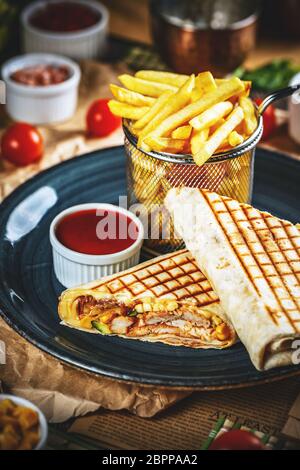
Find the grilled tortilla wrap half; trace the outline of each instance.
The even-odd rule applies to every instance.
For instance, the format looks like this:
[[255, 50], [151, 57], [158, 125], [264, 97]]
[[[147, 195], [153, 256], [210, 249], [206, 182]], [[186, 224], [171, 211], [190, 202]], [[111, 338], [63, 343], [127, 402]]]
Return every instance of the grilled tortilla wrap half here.
[[223, 308], [231, 321], [240, 339], [245, 346], [255, 367], [260, 370], [298, 363], [296, 349], [299, 345], [300, 333], [300, 230], [291, 223], [277, 218], [268, 213], [259, 211], [251, 206], [208, 191], [189, 188], [178, 188], [169, 191], [165, 203], [173, 217], [176, 231], [183, 239], [196, 260], [200, 268], [208, 278], [219, 297]]
[[[236, 333], [220, 307], [219, 300], [203, 275], [196, 266], [191, 256], [186, 250], [173, 256], [167, 255], [135, 267], [101, 281], [96, 281], [85, 286], [69, 289], [62, 293], [59, 303], [58, 312], [63, 324], [88, 332], [106, 335], [116, 335], [124, 338], [135, 339], [152, 342], [161, 342], [171, 345], [195, 348], [225, 348], [231, 346], [236, 340]], [[163, 298], [154, 295], [159, 292], [164, 292]], [[134, 295], [138, 287], [144, 291]], [[195, 283], [195, 279], [199, 279], [199, 284]], [[180, 284], [179, 278], [186, 286]], [[190, 270], [188, 274], [183, 269]]]

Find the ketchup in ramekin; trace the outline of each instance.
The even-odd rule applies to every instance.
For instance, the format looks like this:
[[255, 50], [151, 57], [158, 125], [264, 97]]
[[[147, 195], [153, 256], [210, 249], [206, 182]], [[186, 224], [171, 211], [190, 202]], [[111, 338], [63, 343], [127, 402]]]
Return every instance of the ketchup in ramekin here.
[[50, 240], [52, 247], [54, 272], [60, 283], [66, 287], [72, 287], [92, 281], [130, 268], [139, 263], [140, 253], [144, 237], [144, 228], [142, 222], [130, 211], [114, 205], [102, 203], [88, 203], [71, 207], [63, 211], [54, 218], [50, 227]]
[[56, 235], [59, 241], [66, 247], [79, 253], [94, 255], [108, 255], [120, 252], [129, 248], [137, 240], [138, 234], [138, 228], [136, 223], [128, 216], [119, 212], [110, 210], [103, 210], [100, 215], [97, 209], [87, 209], [66, 215], [58, 224], [56, 228]]
[[89, 28], [95, 25], [100, 21], [101, 17], [100, 13], [90, 6], [75, 2], [66, 2], [62, 1], [60, 2], [48, 3], [38, 9], [32, 15], [29, 20], [30, 24], [36, 28], [44, 31], [61, 33], [65, 33], [79, 31]]

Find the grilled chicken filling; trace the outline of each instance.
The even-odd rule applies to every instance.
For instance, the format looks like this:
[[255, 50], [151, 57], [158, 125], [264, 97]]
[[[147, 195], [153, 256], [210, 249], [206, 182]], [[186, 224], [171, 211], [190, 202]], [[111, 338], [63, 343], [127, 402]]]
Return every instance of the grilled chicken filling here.
[[77, 297], [75, 302], [78, 318], [82, 327], [90, 329], [95, 328], [103, 334], [115, 334], [138, 338], [157, 334], [190, 339], [196, 338], [205, 341], [225, 342], [231, 339], [232, 333], [230, 327], [218, 316], [208, 310], [199, 307], [195, 304], [186, 302], [178, 302], [174, 300], [146, 298], [131, 300], [125, 303], [119, 300], [110, 298], [96, 299], [91, 295]]

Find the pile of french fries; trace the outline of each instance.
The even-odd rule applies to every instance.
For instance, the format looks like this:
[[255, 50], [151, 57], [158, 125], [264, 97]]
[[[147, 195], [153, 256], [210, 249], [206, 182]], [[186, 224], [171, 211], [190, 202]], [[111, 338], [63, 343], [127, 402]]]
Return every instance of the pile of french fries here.
[[243, 143], [255, 130], [257, 126], [257, 120], [254, 105], [249, 97], [251, 82], [243, 81], [236, 77], [225, 79], [215, 79], [209, 71], [190, 76], [168, 72], [141, 70], [133, 76], [126, 74], [120, 75], [119, 79], [123, 86], [111, 85], [111, 91], [115, 99], [109, 100], [109, 107], [112, 113], [129, 120], [130, 131], [137, 137], [137, 145], [141, 150], [163, 152], [175, 154], [192, 154], [196, 164], [201, 166], [215, 153], [231, 149]]

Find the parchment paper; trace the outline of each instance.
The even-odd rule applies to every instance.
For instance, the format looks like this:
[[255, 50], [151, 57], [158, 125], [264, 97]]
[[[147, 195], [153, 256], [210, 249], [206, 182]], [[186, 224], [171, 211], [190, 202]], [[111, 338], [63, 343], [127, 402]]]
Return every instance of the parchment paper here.
[[35, 347], [12, 330], [4, 321], [0, 318], [0, 340], [4, 341], [6, 346], [6, 365], [0, 365], [0, 379], [10, 392], [19, 396], [29, 399], [41, 408], [50, 422], [62, 422], [72, 417], [81, 416], [97, 410], [102, 407], [111, 410], [120, 410], [125, 409], [141, 417], [151, 417], [189, 394], [186, 392], [168, 391], [150, 387], [144, 387], [102, 378], [68, 366], [59, 362], [59, 361]]

